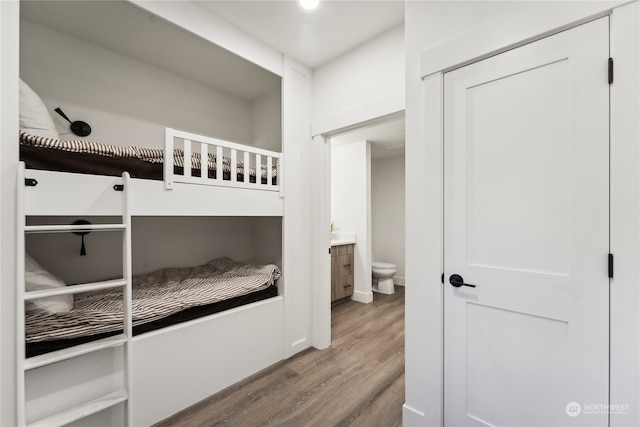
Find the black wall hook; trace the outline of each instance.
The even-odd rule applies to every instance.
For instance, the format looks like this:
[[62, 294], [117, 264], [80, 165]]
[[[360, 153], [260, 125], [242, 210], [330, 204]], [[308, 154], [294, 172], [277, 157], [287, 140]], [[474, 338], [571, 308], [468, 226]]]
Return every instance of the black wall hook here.
[[63, 111], [59, 107], [54, 110], [56, 112], [69, 122], [71, 131], [76, 135], [83, 137], [88, 136], [91, 132], [91, 127], [86, 122], [80, 121], [71, 121]]
[[[81, 249], [80, 253], [81, 257], [86, 255], [86, 250], [85, 246], [84, 237], [85, 235], [90, 233], [90, 231], [88, 230], [79, 230], [77, 231], [73, 231], [74, 234], [82, 236], [81, 237]], [[72, 225], [88, 225], [92, 224], [89, 221], [80, 219], [73, 222]]]

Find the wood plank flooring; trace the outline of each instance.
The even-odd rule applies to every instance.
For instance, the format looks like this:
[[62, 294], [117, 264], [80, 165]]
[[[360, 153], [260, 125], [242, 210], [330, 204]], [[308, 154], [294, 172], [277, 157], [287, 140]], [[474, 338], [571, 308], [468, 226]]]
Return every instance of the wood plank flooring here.
[[202, 401], [155, 425], [157, 427], [182, 426], [239, 426], [243, 427], [262, 426], [339, 426], [386, 427], [401, 426], [402, 406], [404, 402], [404, 287], [397, 287], [393, 295], [374, 294], [374, 300], [370, 305], [349, 301], [332, 308], [332, 346], [324, 350], [308, 349], [289, 359], [272, 366]]

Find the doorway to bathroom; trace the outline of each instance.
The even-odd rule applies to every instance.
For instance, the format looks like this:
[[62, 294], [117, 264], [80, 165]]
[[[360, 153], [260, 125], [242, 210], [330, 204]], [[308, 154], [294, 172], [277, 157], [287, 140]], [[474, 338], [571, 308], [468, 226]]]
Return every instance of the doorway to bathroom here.
[[[404, 112], [381, 118], [381, 119], [332, 134], [329, 140], [330, 162], [330, 208], [332, 239], [332, 305], [351, 300], [363, 303], [371, 303], [379, 290], [381, 294], [392, 294], [397, 286], [404, 286], [404, 256], [405, 238], [404, 215], [405, 211], [404, 188]], [[372, 269], [376, 276], [372, 278]]]

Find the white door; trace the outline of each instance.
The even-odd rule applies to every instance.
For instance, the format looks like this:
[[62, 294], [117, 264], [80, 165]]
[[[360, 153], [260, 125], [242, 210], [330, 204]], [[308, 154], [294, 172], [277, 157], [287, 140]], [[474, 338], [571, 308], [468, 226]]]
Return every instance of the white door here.
[[[444, 78], [445, 229], [444, 297], [444, 398], [446, 426], [528, 426], [607, 425], [607, 411], [600, 406], [608, 404], [609, 204], [609, 88], [607, 77], [609, 18], [600, 19], [447, 73]], [[453, 275], [459, 275], [466, 285], [457, 287], [450, 284]]]

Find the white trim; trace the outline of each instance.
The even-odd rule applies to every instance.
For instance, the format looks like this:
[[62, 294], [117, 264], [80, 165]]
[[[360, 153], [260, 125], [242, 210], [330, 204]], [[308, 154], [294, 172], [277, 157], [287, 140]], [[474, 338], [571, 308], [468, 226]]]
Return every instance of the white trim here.
[[[423, 101], [419, 111], [407, 111], [406, 177], [411, 177], [406, 180], [406, 229], [411, 231], [412, 237], [406, 241], [405, 277], [408, 284], [405, 291], [405, 367], [406, 406], [416, 409], [414, 414], [423, 413], [422, 425], [437, 426], [443, 423], [442, 409], [443, 405], [443, 313], [442, 309], [443, 293], [440, 279], [443, 267], [442, 218], [443, 210], [442, 93], [443, 79], [441, 73], [423, 79]], [[423, 125], [416, 129], [409, 125], [419, 120]], [[412, 143], [413, 139], [421, 143]]]
[[25, 361], [26, 354], [24, 345], [17, 345], [24, 341], [25, 335], [25, 294], [26, 290], [25, 277], [25, 271], [26, 245], [24, 232], [26, 227], [25, 204], [24, 190], [25, 184], [25, 167], [23, 161], [18, 164], [18, 171], [16, 185], [15, 209], [16, 213], [16, 254], [15, 259], [16, 291], [15, 320], [11, 323], [15, 325], [16, 333], [16, 390], [15, 394], [16, 398], [16, 426], [22, 426], [26, 425], [26, 398]]
[[351, 299], [358, 302], [365, 303], [367, 304], [372, 302], [373, 300], [373, 291], [365, 292], [355, 290], [353, 294]]
[[403, 405], [402, 419], [404, 427], [423, 427], [425, 426], [424, 422], [425, 414], [406, 404]]
[[477, 30], [426, 51], [421, 55], [420, 68], [420, 74], [422, 78], [435, 73], [443, 73], [521, 46], [604, 16], [611, 14], [614, 7], [625, 2], [612, 2], [612, 8], [585, 17], [569, 23], [559, 21], [562, 17], [549, 16], [546, 20], [529, 19], [524, 26], [520, 20], [501, 22], [501, 31], [496, 31], [492, 25], [484, 25]]
[[[432, 236], [442, 235], [442, 113], [442, 80], [443, 72], [488, 56], [583, 23], [596, 15], [592, 15], [570, 24], [556, 22], [556, 29], [551, 31], [547, 28], [554, 19], [540, 23], [533, 23], [511, 32], [511, 37], [497, 39], [486, 34], [479, 38], [477, 33], [464, 39], [471, 43], [474, 36], [480, 39], [473, 47], [460, 50], [465, 56], [456, 58], [454, 54], [438, 59], [445, 51], [461, 44], [462, 38], [422, 53], [421, 77], [426, 76], [422, 84], [424, 90], [421, 111], [407, 112], [407, 177], [407, 228], [414, 231], [412, 242], [407, 242], [406, 276], [408, 282], [406, 302], [406, 402], [403, 408], [403, 425], [443, 425], [443, 410], [442, 297], [440, 277], [442, 270], [442, 242]], [[613, 25], [626, 25], [628, 31], [635, 26], [636, 37], [623, 36], [614, 28], [611, 39], [612, 51], [616, 53], [616, 68], [626, 60], [632, 70], [626, 70], [626, 78], [614, 79], [611, 104], [612, 143], [612, 247], [616, 245], [616, 277], [612, 282], [611, 321], [622, 323], [612, 334], [611, 362], [618, 360], [611, 374], [611, 404], [630, 404], [630, 416], [611, 417], [611, 425], [639, 425], [638, 352], [640, 337], [638, 318], [640, 302], [637, 286], [640, 275], [638, 264], [640, 240], [640, 179], [637, 172], [640, 161], [637, 144], [640, 138], [637, 119], [639, 114], [638, 71], [638, 4], [627, 4], [612, 11], [615, 21]], [[617, 260], [629, 259], [625, 269]], [[541, 29], [538, 36], [530, 37], [535, 28]], [[613, 291], [613, 282], [624, 284]], [[610, 10], [597, 15], [608, 15]]]
[[329, 116], [314, 120], [311, 125], [312, 136], [323, 135], [330, 135], [353, 128], [362, 127], [373, 123], [377, 123], [384, 118], [394, 119], [399, 114], [403, 114], [405, 107], [405, 96], [403, 91], [380, 99], [375, 101], [346, 110]]
[[639, 95], [640, 55], [639, 38], [640, 4], [636, 2], [614, 10], [611, 19], [611, 55], [615, 60], [614, 81], [611, 87], [611, 191], [610, 199], [611, 225], [611, 251], [615, 257], [615, 270], [610, 289], [610, 404], [630, 404], [628, 415], [610, 414], [610, 427], [640, 425], [640, 308], [640, 293], [638, 286], [640, 279], [640, 269], [638, 261], [640, 257], [640, 150], [638, 146], [640, 139], [640, 104]]
[[282, 199], [284, 212], [282, 265], [284, 285], [284, 356], [287, 358], [312, 345], [312, 331], [323, 326], [313, 324], [315, 318], [310, 314], [315, 308], [313, 299], [312, 260], [311, 256], [313, 243], [311, 178], [307, 175], [311, 165], [312, 139], [310, 135], [312, 72], [303, 65], [291, 58], [284, 56], [284, 75], [282, 87], [283, 123], [282, 129], [283, 135], [282, 156], [286, 158], [285, 171], [287, 182], [283, 182], [287, 196]]
[[331, 288], [329, 284], [331, 280], [331, 257], [329, 250], [331, 243], [330, 222], [330, 144], [321, 136], [315, 136], [311, 144], [312, 156], [315, 160], [312, 164], [312, 174], [311, 191], [314, 196], [314, 207], [311, 212], [312, 216], [312, 239], [311, 256], [314, 261], [312, 265], [312, 301], [313, 306], [312, 313], [313, 318], [312, 325], [312, 345], [317, 349], [325, 349], [331, 345]]

